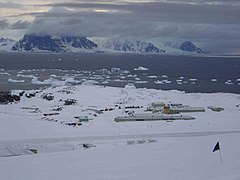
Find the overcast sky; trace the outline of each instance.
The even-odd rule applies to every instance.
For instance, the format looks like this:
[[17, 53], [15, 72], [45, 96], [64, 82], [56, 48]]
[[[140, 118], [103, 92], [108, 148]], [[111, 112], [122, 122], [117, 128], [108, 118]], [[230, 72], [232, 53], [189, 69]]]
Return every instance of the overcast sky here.
[[26, 33], [58, 35], [65, 35], [69, 36], [74, 35], [92, 37], [107, 37], [111, 36], [126, 37], [132, 37], [145, 40], [157, 38], [162, 39], [179, 39], [192, 40], [201, 47], [214, 52], [218, 52], [222, 51], [240, 54], [240, 0], [125, 0], [121, 1], [117, 0], [84, 0], [34, 0], [0, 0], [0, 37], [7, 37], [19, 39]]

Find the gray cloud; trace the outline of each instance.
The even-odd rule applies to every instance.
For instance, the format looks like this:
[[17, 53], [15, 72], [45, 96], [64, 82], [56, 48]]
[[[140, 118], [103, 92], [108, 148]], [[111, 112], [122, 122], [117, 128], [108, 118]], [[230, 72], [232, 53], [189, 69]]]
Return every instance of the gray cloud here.
[[[130, 37], [134, 37], [142, 39], [165, 38], [176, 38], [187, 39], [199, 42], [207, 42], [213, 46], [218, 45], [210, 42], [233, 42], [231, 48], [237, 50], [240, 45], [240, 25], [239, 21], [240, 13], [240, 0], [234, 0], [163, 0], [141, 1], [99, 0], [85, 1], [87, 0], [75, 0], [69, 1], [61, 0], [41, 1], [41, 3], [34, 2], [29, 0], [29, 5], [26, 0], [24, 4], [20, 4], [25, 8], [33, 9], [30, 11], [8, 15], [7, 17], [12, 19], [21, 17], [23, 20], [10, 25], [6, 20], [0, 21], [0, 28], [7, 28], [16, 30], [28, 28], [27, 33], [58, 35], [72, 35], [94, 37], [107, 37], [111, 36]], [[40, 7], [44, 9], [53, 8], [48, 12], [35, 12], [33, 7]], [[36, 17], [31, 25], [23, 19], [26, 17]], [[222, 47], [226, 48], [223, 44]]]
[[0, 9], [9, 8], [7, 9], [18, 8], [22, 8], [22, 5], [17, 3], [9, 2], [0, 2]]
[[179, 1], [173, 3], [173, 1], [163, 2], [155, 2], [133, 3], [117, 4], [109, 3], [111, 4], [99, 3], [63, 3], [49, 4], [45, 4], [42, 6], [63, 7], [79, 9], [98, 9], [115, 10], [119, 12], [129, 12], [131, 16], [140, 17], [147, 20], [156, 20], [162, 22], [190, 23], [211, 23], [218, 24], [225, 23], [223, 24], [239, 23], [240, 10], [240, 6], [232, 6], [238, 2], [234, 1], [231, 1], [227, 3], [222, 3], [225, 1], [211, 1], [212, 4], [210, 5], [206, 3], [208, 1], [194, 1], [196, 3], [191, 3], [192, 1]]
[[21, 20], [16, 22], [12, 24], [10, 23], [5, 19], [4, 20], [0, 20], [0, 30], [10, 29], [12, 30], [27, 29], [28, 27], [31, 23], [26, 21], [21, 21]]
[[[119, 13], [119, 14], [128, 12], [130, 16], [134, 16], [143, 20], [163, 22], [188, 23], [197, 23], [226, 24], [230, 24], [239, 23], [240, 11], [240, 2], [235, 0], [224, 1], [222, 0], [209, 1], [205, 0], [185, 0], [187, 1], [179, 0], [169, 0], [167, 1], [155, 1], [149, 2], [135, 3], [131, 1], [123, 3], [119, 3], [118, 1], [91, 1], [91, 3], [84, 1], [65, 2], [59, 3], [59, 1], [54, 1], [54, 3], [49, 4], [45, 4], [33, 5], [36, 6], [59, 7], [72, 8], [80, 11], [78, 16], [85, 15], [92, 16], [91, 11], [98, 9], [103, 9]], [[30, 13], [25, 13], [15, 15], [17, 16], [33, 16], [58, 17], [58, 16], [62, 17], [69, 16], [69, 13], [65, 14], [60, 12], [56, 13], [39, 13], [34, 12]]]
[[30, 23], [26, 21], [22, 21], [20, 20], [18, 21], [13, 24], [12, 24], [10, 28], [14, 30], [21, 29], [27, 29], [31, 23]]
[[9, 24], [5, 18], [4, 20], [0, 20], [0, 30], [1, 30], [5, 29], [9, 27]]
[[[151, 12], [144, 12], [144, 8], [140, 7], [131, 11], [124, 8], [124, 11], [108, 12], [100, 12], [102, 13], [91, 11], [69, 11], [65, 9], [57, 7], [45, 14], [42, 14], [36, 18], [31, 27], [29, 33], [33, 32], [42, 34], [46, 33], [59, 34], [68, 34], [88, 36], [98, 36], [105, 37], [110, 35], [115, 36], [136, 36], [144, 38], [163, 37], [172, 37], [194, 39], [207, 38], [216, 39], [220, 38], [225, 39], [230, 38], [240, 38], [240, 25], [236, 23], [224, 23], [226, 22], [219, 23], [216, 16], [215, 23], [207, 22], [203, 23], [203, 20], [195, 21], [192, 15], [188, 21], [184, 16], [180, 16], [179, 19], [183, 18], [182, 21], [173, 18], [178, 15], [175, 15], [168, 17], [167, 14], [161, 13], [155, 16], [157, 8], [160, 12], [159, 7], [150, 6], [153, 8], [147, 8]], [[53, 27], [57, 27], [59, 28], [48, 29], [52, 23]], [[172, 17], [172, 21], [169, 21]], [[205, 21], [209, 21], [209, 19]]]
[[158, 34], [159, 36], [164, 37], [177, 37], [185, 39], [213, 39], [217, 40], [222, 39], [240, 39], [240, 29], [239, 31], [240, 26], [238, 25], [225, 25], [217, 24], [219, 25], [201, 24], [192, 24], [186, 23], [188, 24], [167, 24], [160, 26], [160, 28], [156, 31], [156, 35]]
[[13, 13], [9, 15], [1, 16], [4, 18], [17, 18], [21, 17], [23, 20], [25, 16], [27, 16], [38, 17], [43, 16], [47, 13], [45, 12], [29, 12], [27, 13]]

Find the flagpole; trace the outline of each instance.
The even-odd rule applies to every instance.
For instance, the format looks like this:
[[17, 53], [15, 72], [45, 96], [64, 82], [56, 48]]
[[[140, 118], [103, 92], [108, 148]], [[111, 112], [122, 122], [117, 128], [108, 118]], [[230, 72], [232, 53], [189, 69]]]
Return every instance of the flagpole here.
[[219, 149], [219, 151], [221, 163], [222, 165], [222, 160], [221, 149]]

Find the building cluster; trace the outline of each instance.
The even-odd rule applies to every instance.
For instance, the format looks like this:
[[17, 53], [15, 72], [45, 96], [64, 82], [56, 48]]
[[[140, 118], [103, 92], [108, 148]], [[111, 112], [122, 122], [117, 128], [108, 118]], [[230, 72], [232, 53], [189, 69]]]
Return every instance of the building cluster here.
[[[193, 107], [188, 105], [178, 104], [167, 104], [163, 102], [153, 102], [147, 109], [145, 113], [132, 113], [128, 115], [123, 116], [119, 116], [114, 119], [117, 122], [136, 121], [155, 121], [162, 120], [166, 121], [183, 120], [193, 120], [196, 119], [192, 116], [186, 115], [182, 115], [182, 113], [190, 113], [201, 112], [205, 112], [205, 108], [203, 107]], [[207, 107], [213, 111], [217, 111], [218, 112], [224, 110], [224, 109], [220, 107], [211, 106]]]
[[[144, 112], [140, 110], [144, 106], [128, 106], [121, 108], [116, 108], [118, 109], [122, 109], [123, 114], [124, 115], [113, 118], [115, 122], [119, 122], [140, 121], [165, 121], [169, 122], [177, 120], [193, 120], [196, 118], [192, 116], [192, 113], [202, 112], [206, 112], [204, 107], [193, 107], [188, 105], [178, 104], [169, 103], [167, 104], [163, 102], [152, 102], [147, 108]], [[82, 125], [83, 122], [88, 122], [89, 120], [93, 120], [93, 118], [89, 118], [89, 116], [75, 116], [74, 118], [76, 119], [78, 124], [72, 123], [71, 121], [70, 125]], [[112, 111], [116, 109], [114, 108], [107, 108], [99, 110], [93, 109], [87, 109], [87, 111], [92, 111], [96, 114], [101, 114], [105, 111]], [[225, 109], [222, 109], [224, 108], [214, 106], [209, 106], [208, 109], [219, 112]], [[125, 110], [126, 109], [136, 109], [137, 111], [138, 112], [133, 111]], [[191, 113], [191, 115], [190, 115], [186, 113]], [[115, 107], [119, 107], [121, 106], [117, 106]], [[93, 115], [93, 117], [97, 117], [95, 116]]]

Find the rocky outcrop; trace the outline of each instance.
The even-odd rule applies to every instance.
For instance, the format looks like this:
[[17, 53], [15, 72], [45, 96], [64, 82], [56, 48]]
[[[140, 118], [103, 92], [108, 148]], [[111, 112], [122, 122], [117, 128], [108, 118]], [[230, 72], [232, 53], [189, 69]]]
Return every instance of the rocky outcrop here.
[[0, 94], [0, 104], [6, 104], [18, 101], [20, 101], [20, 95], [14, 95], [9, 91], [1, 91]]

